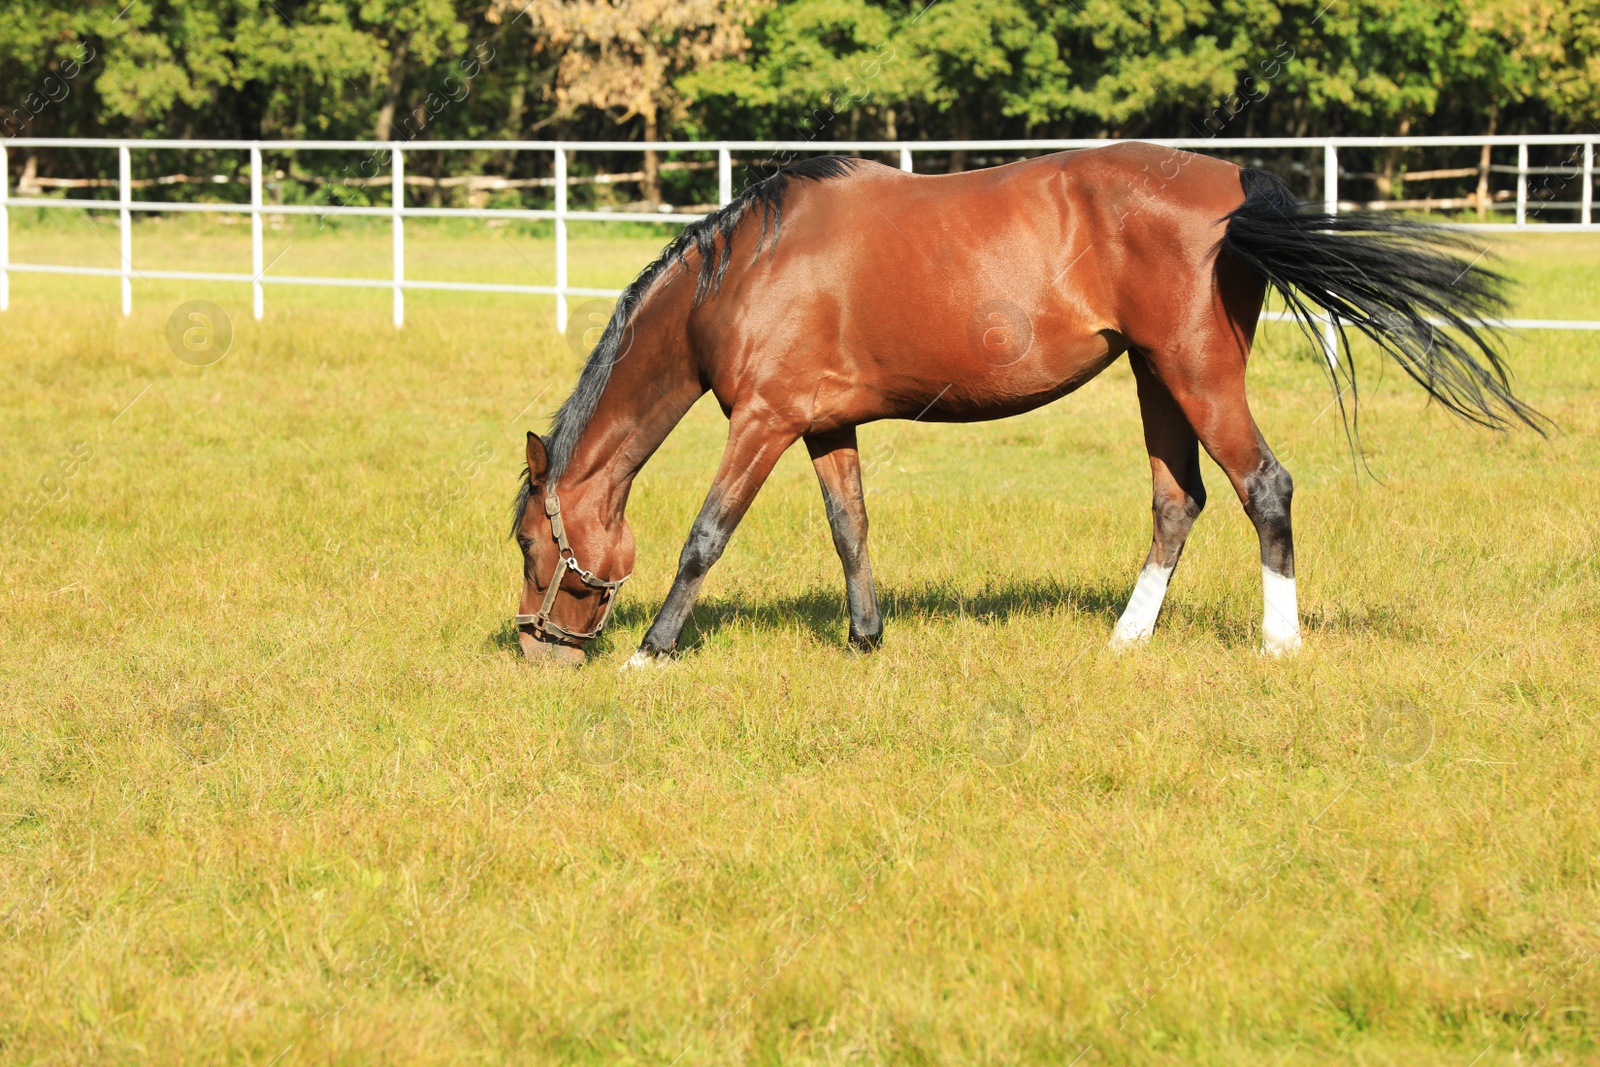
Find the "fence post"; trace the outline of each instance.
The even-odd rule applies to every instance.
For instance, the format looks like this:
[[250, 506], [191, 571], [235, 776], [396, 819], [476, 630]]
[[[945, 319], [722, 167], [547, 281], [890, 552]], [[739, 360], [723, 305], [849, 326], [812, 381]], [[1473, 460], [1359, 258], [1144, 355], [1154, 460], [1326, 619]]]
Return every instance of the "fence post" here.
[[1516, 226], [1526, 226], [1527, 190], [1528, 146], [1525, 142], [1518, 145], [1518, 162], [1516, 208]]
[[719, 205], [726, 206], [732, 202], [732, 174], [731, 155], [728, 147], [724, 144], [718, 148], [718, 199]]
[[259, 144], [253, 144], [249, 150], [252, 258], [252, 287], [253, 317], [258, 321], [264, 318], [264, 287], [261, 279], [264, 272], [262, 169], [262, 158]]
[[1584, 146], [1584, 218], [1578, 220], [1585, 226], [1594, 226], [1594, 218], [1592, 218], [1592, 209], [1595, 205], [1595, 141], [1585, 141]]
[[1331, 215], [1338, 213], [1338, 155], [1336, 146], [1327, 142], [1324, 146], [1324, 212]]
[[125, 318], [132, 315], [132, 265], [131, 261], [132, 249], [131, 210], [128, 206], [132, 200], [131, 175], [131, 157], [129, 148], [125, 145], [118, 145], [119, 165], [120, 239], [122, 312]]
[[[1336, 146], [1330, 142], [1324, 144], [1324, 206], [1326, 214], [1335, 216], [1338, 212], [1338, 155]], [[1337, 336], [1332, 316], [1322, 317], [1322, 341], [1325, 358], [1331, 368], [1337, 368], [1338, 361]]]
[[567, 233], [566, 215], [567, 207], [567, 158], [565, 149], [559, 146], [555, 148], [554, 163], [555, 200], [556, 308], [556, 324], [558, 332], [564, 333], [567, 327], [567, 314], [566, 289], [568, 284]]
[[8, 150], [0, 143], [0, 311], [9, 310], [9, 218], [7, 201], [10, 195]]
[[404, 227], [403, 220], [404, 198], [404, 173], [403, 154], [399, 142], [391, 142], [392, 172], [393, 279], [393, 323], [396, 328], [404, 327]]
[[912, 150], [906, 146], [899, 149], [900, 167], [902, 171], [909, 173], [913, 172], [913, 163]]

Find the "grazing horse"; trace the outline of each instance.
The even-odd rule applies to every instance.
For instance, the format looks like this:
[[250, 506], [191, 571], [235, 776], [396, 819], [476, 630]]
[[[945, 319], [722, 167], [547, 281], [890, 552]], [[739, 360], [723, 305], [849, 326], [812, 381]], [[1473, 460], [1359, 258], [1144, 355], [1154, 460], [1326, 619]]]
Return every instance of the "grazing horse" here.
[[1466, 419], [1496, 427], [1515, 419], [1537, 427], [1539, 416], [1511, 394], [1507, 370], [1480, 321], [1504, 310], [1503, 279], [1450, 253], [1463, 243], [1436, 226], [1376, 215], [1311, 213], [1273, 173], [1146, 144], [1126, 143], [952, 175], [920, 176], [848, 157], [816, 157], [780, 171], [681, 233], [625, 291], [546, 440], [530, 432], [513, 530], [524, 556], [518, 639], [528, 658], [582, 664], [585, 644], [600, 634], [636, 556], [625, 508], [635, 476], [699, 396], [711, 390], [731, 423], [725, 451], [706, 500], [690, 530], [670, 592], [628, 666], [646, 665], [672, 653], [705, 577], [783, 451], [802, 438], [814, 463], [846, 581], [851, 646], [875, 648], [883, 635], [869, 557], [856, 427], [880, 419], [966, 422], [1016, 416], [1074, 391], [1126, 352], [1135, 377], [1153, 482], [1153, 543], [1110, 641], [1117, 648], [1148, 640], [1190, 528], [1206, 502], [1197, 449], [1202, 445], [1225, 473], [1259, 535], [1264, 587], [1262, 651], [1279, 655], [1300, 647], [1290, 509], [1293, 482], [1261, 436], [1246, 400], [1245, 368], [1267, 287], [1276, 288], [1314, 344], [1318, 307], [1336, 323], [1344, 354], [1333, 376], [1355, 386], [1346, 325], [1364, 332], [1437, 400]]

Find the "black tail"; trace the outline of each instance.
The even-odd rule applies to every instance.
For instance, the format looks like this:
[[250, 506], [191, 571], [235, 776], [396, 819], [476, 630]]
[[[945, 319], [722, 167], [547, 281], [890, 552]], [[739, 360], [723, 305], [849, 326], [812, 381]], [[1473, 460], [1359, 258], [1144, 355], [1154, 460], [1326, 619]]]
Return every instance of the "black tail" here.
[[[1266, 170], [1243, 168], [1240, 177], [1246, 200], [1228, 216], [1222, 246], [1248, 264], [1267, 285], [1277, 289], [1315, 349], [1321, 350], [1313, 303], [1333, 319], [1343, 351], [1342, 373], [1354, 399], [1355, 380], [1346, 327], [1353, 325], [1395, 359], [1402, 369], [1448, 409], [1473, 423], [1501, 429], [1513, 418], [1543, 433], [1547, 420], [1512, 394], [1508, 370], [1485, 321], [1500, 317], [1506, 309], [1507, 278], [1450, 253], [1470, 243], [1445, 227], [1370, 212], [1330, 214], [1306, 211], [1280, 177]], [[1343, 408], [1343, 388], [1335, 375], [1335, 388]]]

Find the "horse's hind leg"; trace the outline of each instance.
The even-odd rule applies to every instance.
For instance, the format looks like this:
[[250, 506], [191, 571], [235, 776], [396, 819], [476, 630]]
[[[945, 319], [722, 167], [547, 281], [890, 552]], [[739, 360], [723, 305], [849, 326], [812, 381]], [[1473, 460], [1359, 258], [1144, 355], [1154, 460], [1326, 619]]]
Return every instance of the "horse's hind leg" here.
[[863, 650], [875, 649], [881, 643], [882, 620], [876, 598], [867, 544], [868, 523], [861, 477], [855, 427], [850, 427], [827, 433], [806, 436], [805, 441], [819, 479], [834, 543], [844, 568], [850, 619], [849, 642], [852, 647]]
[[782, 453], [800, 436], [799, 431], [786, 429], [770, 410], [763, 407], [758, 411], [733, 411], [728, 442], [712, 486], [682, 550], [677, 574], [667, 597], [628, 667], [644, 666], [674, 649], [709, 569], [722, 554], [732, 534]]
[[1198, 438], [1166, 386], [1156, 378], [1142, 354], [1130, 350], [1129, 359], [1136, 381], [1153, 484], [1152, 501], [1153, 527], [1152, 544], [1134, 590], [1109, 642], [1113, 649], [1123, 649], [1150, 639], [1172, 574], [1178, 563], [1187, 535], [1207, 501], [1199, 464]]
[[1277, 655], [1294, 652], [1301, 644], [1294, 575], [1294, 558], [1291, 519], [1292, 479], [1266, 444], [1250, 412], [1245, 393], [1245, 359], [1250, 340], [1225, 327], [1209, 333], [1203, 330], [1192, 338], [1151, 354], [1151, 363], [1208, 452], [1227, 474], [1258, 534], [1263, 571], [1262, 652]]

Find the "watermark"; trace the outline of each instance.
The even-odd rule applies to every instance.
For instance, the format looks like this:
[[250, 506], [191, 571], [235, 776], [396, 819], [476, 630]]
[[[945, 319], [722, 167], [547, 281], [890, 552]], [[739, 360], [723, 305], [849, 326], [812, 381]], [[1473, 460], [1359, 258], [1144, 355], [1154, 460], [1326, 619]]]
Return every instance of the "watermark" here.
[[[336, 976], [331, 989], [337, 1006], [324, 1009], [313, 1023], [319, 1031], [338, 1018], [360, 991], [373, 989], [386, 976], [398, 973], [404, 958], [402, 954], [417, 940], [417, 931], [413, 929], [396, 948], [384, 943], [349, 966], [333, 972]], [[385, 879], [382, 872], [378, 871], [368, 875], [363, 871], [363, 881], [380, 887]]]
[[[571, 351], [588, 365], [616, 312], [616, 300], [594, 299], [583, 302], [570, 312], [565, 339]], [[621, 326], [621, 332], [605, 366], [613, 367], [629, 353], [636, 336], [631, 317]]]
[[418, 541], [424, 527], [436, 519], [452, 504], [465, 499], [470, 489], [469, 483], [480, 477], [488, 464], [495, 457], [495, 450], [488, 442], [479, 440], [468, 455], [455, 463], [449, 471], [425, 487], [420, 507], [413, 508], [403, 523], [413, 543]]
[[[1190, 122], [1191, 128], [1205, 138], [1218, 136], [1250, 104], [1265, 99], [1269, 91], [1268, 86], [1296, 56], [1293, 46], [1281, 42], [1274, 50], [1272, 57], [1258, 64], [1255, 75], [1247, 75], [1241, 84], [1244, 93], [1235, 92], [1217, 108], [1213, 108], [1203, 121], [1203, 129]], [[1153, 202], [1171, 182], [1177, 179], [1187, 164], [1201, 157], [1187, 150], [1171, 148], [1153, 169], [1148, 163], [1141, 165], [1142, 178], [1135, 179], [1135, 189]], [[1145, 204], [1121, 212], [1118, 218], [1118, 229], [1124, 229], [1128, 219], [1142, 211]]]
[[585, 761], [598, 766], [607, 766], [617, 763], [630, 753], [633, 742], [633, 723], [626, 710], [614, 701], [609, 700], [578, 710], [568, 731], [568, 741], [574, 754]]
[[1421, 760], [1431, 749], [1436, 734], [1432, 715], [1409, 700], [1403, 700], [1390, 704], [1381, 704], [1373, 709], [1368, 724], [1367, 738], [1377, 756], [1382, 760], [1395, 766], [1409, 766]]
[[1000, 299], [981, 304], [972, 312], [967, 325], [967, 337], [969, 348], [993, 367], [1006, 367], [1019, 362], [1032, 348], [1034, 333], [1030, 316], [1018, 305], [1008, 300]]
[[1208, 114], [1203, 121], [1203, 130], [1191, 121], [1189, 126], [1202, 136], [1210, 137], [1218, 135], [1249, 105], [1265, 99], [1269, 92], [1269, 85], [1296, 56], [1294, 48], [1286, 43], [1279, 43], [1271, 56], [1256, 66], [1255, 73], [1244, 77], [1241, 83], [1242, 92], [1236, 91]]
[[[1583, 146], [1577, 146], [1552, 170], [1557, 172], [1543, 174], [1537, 184], [1529, 183], [1527, 195], [1528, 206], [1526, 214], [1529, 219], [1539, 217], [1547, 203], [1554, 201], [1556, 194], [1562, 192], [1576, 179], [1581, 179], [1583, 172], [1582, 168]], [[1580, 217], [1580, 223], [1590, 221]], [[1581, 205], [1578, 210], [1581, 216]]]
[[234, 331], [230, 316], [219, 305], [207, 300], [190, 300], [178, 306], [168, 318], [165, 331], [168, 346], [179, 359], [194, 366], [208, 366], [218, 362], [227, 355], [233, 341]]
[[86, 42], [78, 44], [74, 57], [65, 61], [57, 73], [47, 75], [36, 89], [23, 98], [22, 107], [13, 109], [0, 120], [0, 134], [8, 138], [21, 136], [37, 117], [53, 105], [62, 103], [71, 95], [72, 83], [99, 54]]
[[[447, 75], [436, 90], [428, 93], [418, 107], [392, 121], [389, 140], [404, 142], [414, 141], [449, 104], [462, 102], [470, 95], [472, 83], [498, 54], [488, 42], [478, 42], [466, 57], [457, 61], [456, 66], [460, 73]], [[357, 174], [351, 175], [349, 164], [343, 168], [344, 177], [367, 184], [392, 165], [394, 151], [386, 148], [370, 155], [356, 164]], [[326, 195], [336, 203], [333, 209], [318, 214], [318, 229], [353, 205], [353, 197], [341, 198], [340, 191], [346, 188], [340, 181], [332, 181], [325, 188]], [[395, 136], [396, 126], [405, 136]], [[413, 128], [412, 119], [418, 124]]]
[[[1532, 1024], [1533, 1017], [1543, 1013], [1549, 1006], [1552, 998], [1569, 984], [1600, 955], [1600, 950], [1580, 949], [1572, 953], [1558, 964], [1545, 966], [1542, 981], [1533, 994], [1534, 1004], [1517, 1017], [1519, 1025], [1516, 1036], [1520, 1037]], [[1496, 1045], [1492, 1042], [1481, 1050], [1467, 1067], [1480, 1063], [1485, 1055]]]
[[0, 543], [9, 543], [47, 507], [66, 498], [70, 490], [69, 484], [94, 456], [94, 447], [86, 440], [79, 440], [68, 446], [63, 457], [59, 459], [53, 468], [38, 476], [34, 487], [19, 504], [12, 507], [0, 521]]
[[[436, 479], [424, 483], [420, 501], [409, 508], [401, 522], [409, 541], [414, 545], [420, 542], [423, 531], [440, 518], [451, 505], [465, 499], [470, 490], [470, 483], [480, 477], [497, 452], [487, 441], [479, 440], [469, 453]], [[353, 557], [353, 573], [376, 578], [383, 565], [393, 560], [398, 546], [391, 540], [385, 540]], [[327, 535], [322, 550], [327, 557], [340, 557], [345, 543]]]
[[208, 698], [194, 698], [185, 701], [172, 710], [168, 722], [168, 736], [174, 747], [194, 762], [201, 765], [216, 763], [224, 757], [231, 747], [234, 727], [232, 717], [227, 710]]
[[1033, 726], [1025, 710], [1016, 702], [1004, 701], [980, 706], [967, 724], [974, 754], [985, 763], [997, 768], [1014, 765], [1024, 759], [1030, 749], [1033, 736]]
[[897, 50], [884, 40], [875, 45], [875, 55], [856, 61], [853, 72], [843, 76], [838, 86], [826, 92], [823, 104], [813, 109], [803, 118], [804, 126], [791, 121], [787, 125], [800, 139], [796, 142], [789, 142], [755, 164], [746, 163], [747, 184], [755, 184], [775, 175], [792, 162], [806, 144], [815, 140], [841, 112], [867, 99], [870, 95], [869, 83], [897, 59]]

